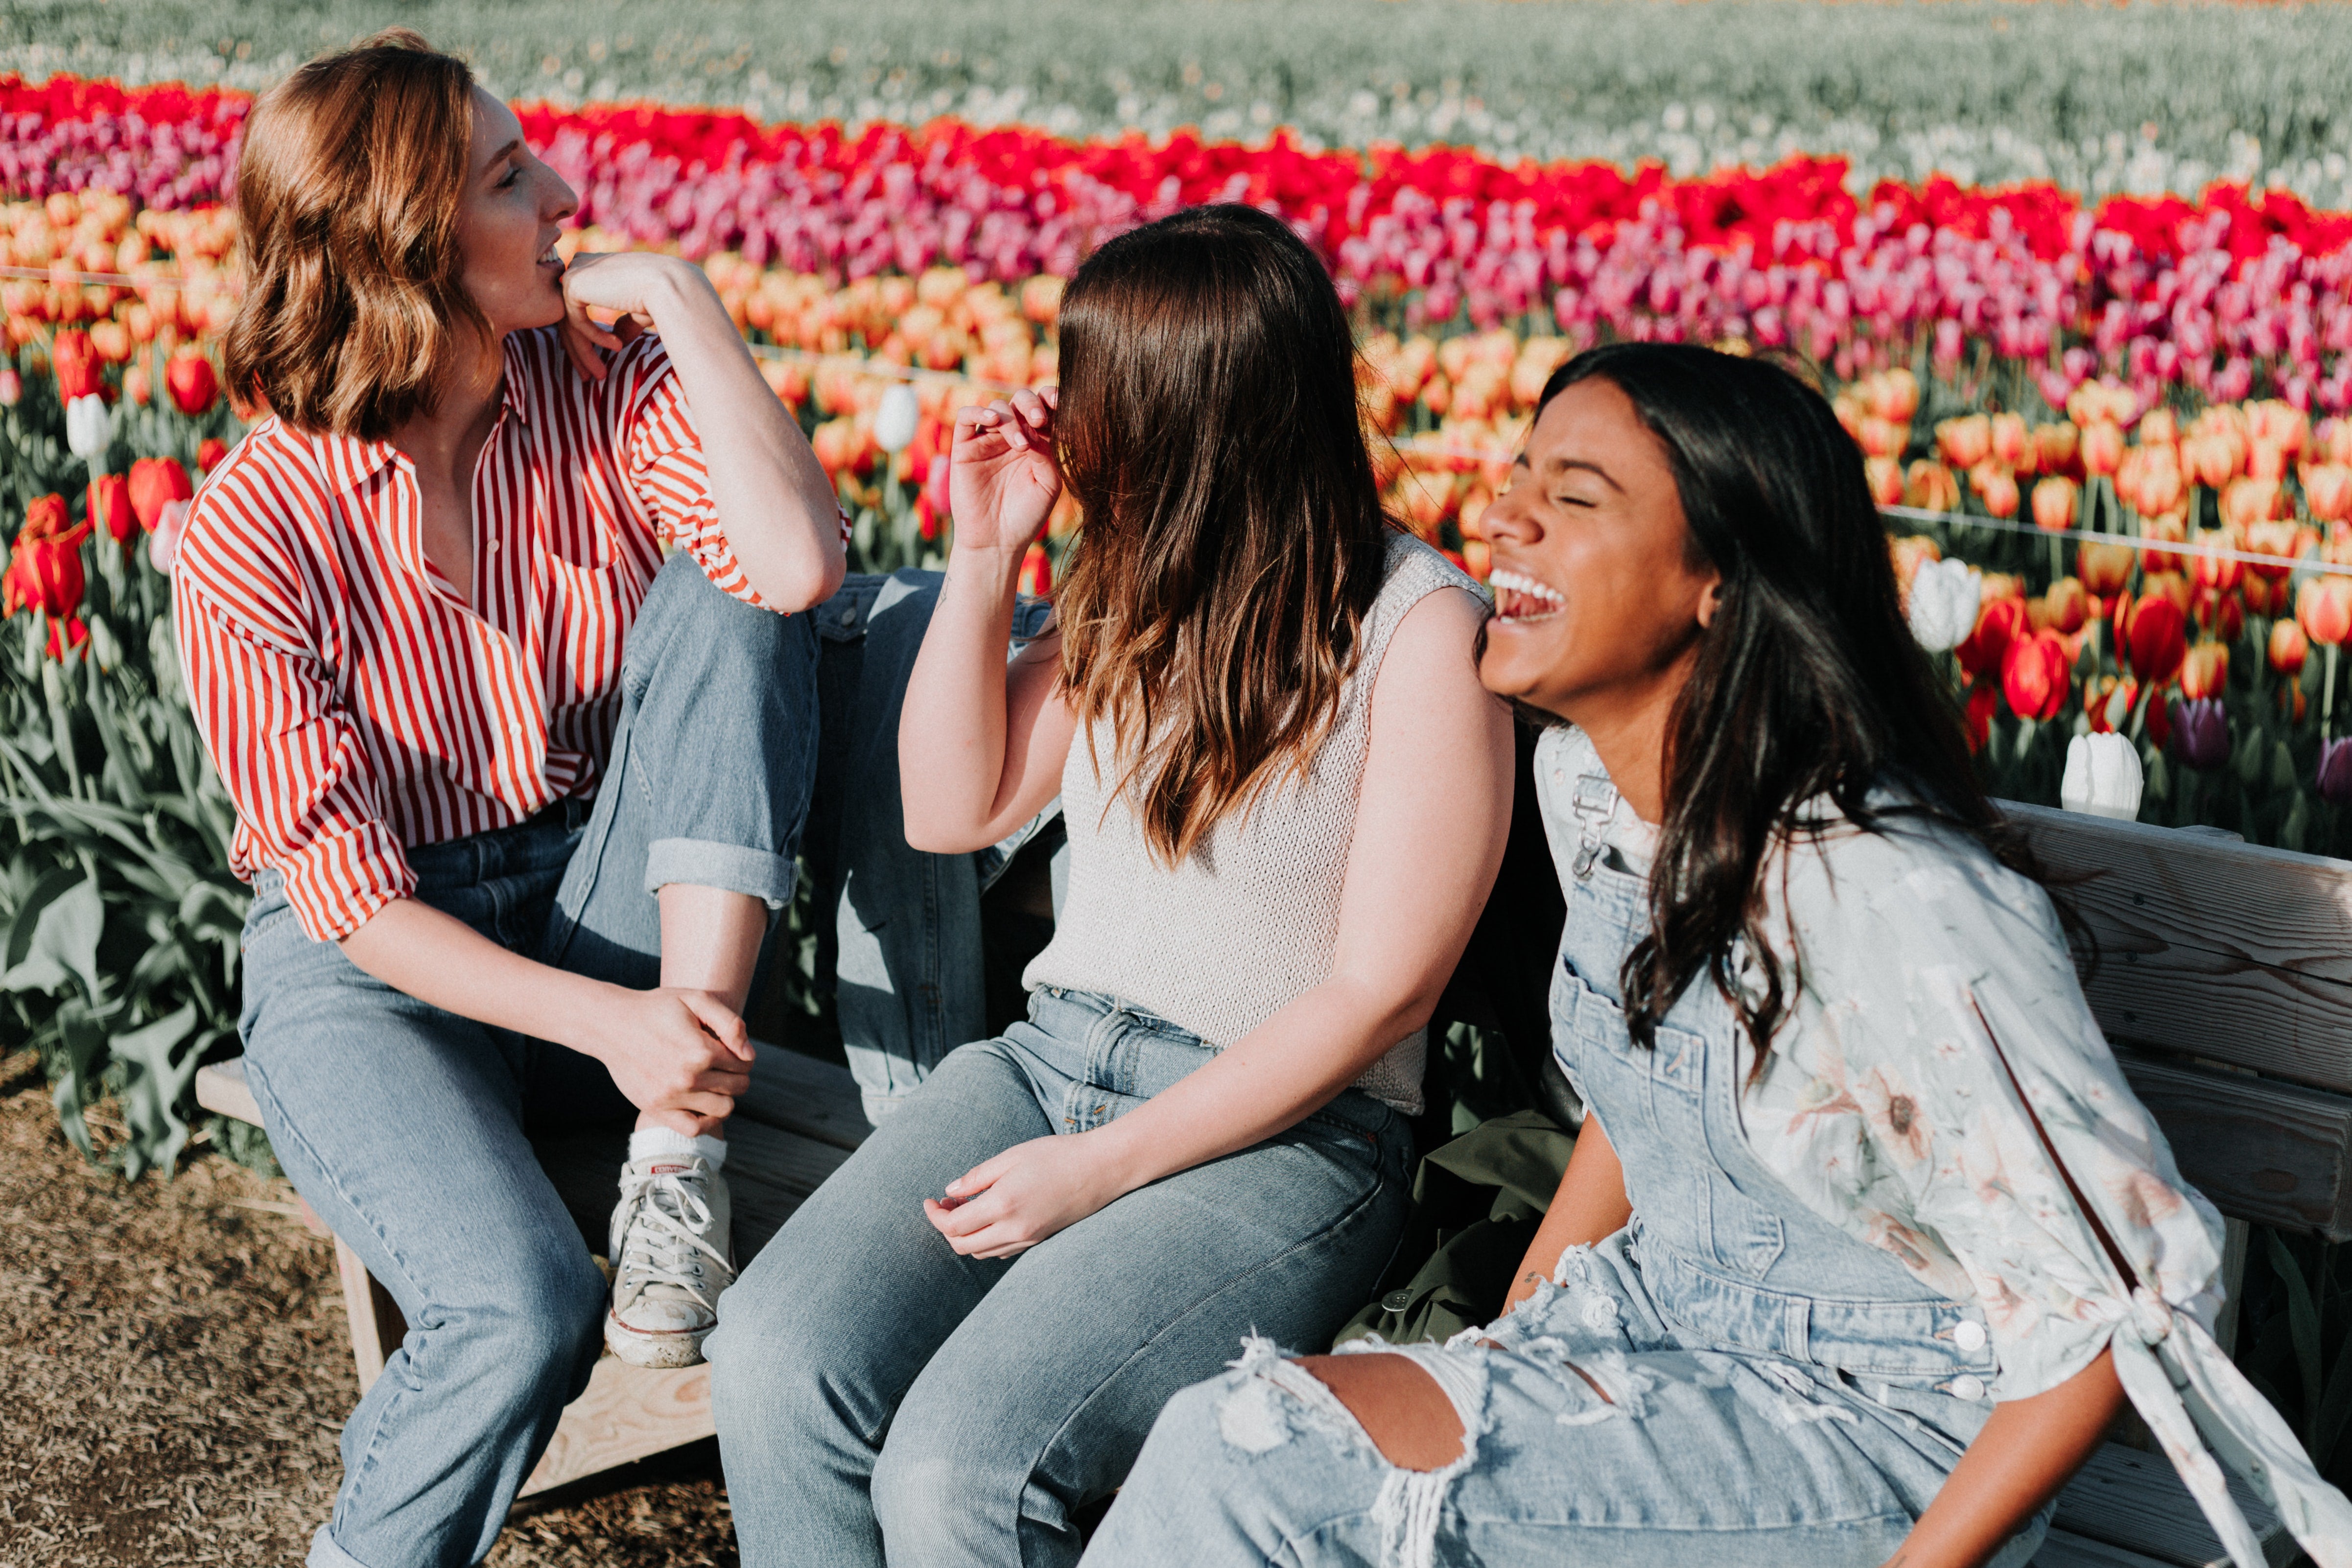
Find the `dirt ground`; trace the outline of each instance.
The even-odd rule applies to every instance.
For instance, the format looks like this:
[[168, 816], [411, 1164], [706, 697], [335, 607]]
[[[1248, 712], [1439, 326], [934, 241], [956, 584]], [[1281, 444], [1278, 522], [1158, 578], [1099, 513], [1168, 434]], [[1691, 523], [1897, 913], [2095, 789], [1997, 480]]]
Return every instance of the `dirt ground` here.
[[[86, 1162], [58, 1133], [33, 1057], [0, 1059], [0, 1565], [48, 1568], [210, 1563], [299, 1564], [313, 1528], [328, 1515], [339, 1477], [338, 1433], [357, 1395], [331, 1244], [303, 1228], [292, 1190], [200, 1150], [169, 1184], [152, 1176], [132, 1185]], [[495, 1567], [736, 1563], [715, 1444], [706, 1443], [588, 1481], [519, 1510], [488, 1561]]]

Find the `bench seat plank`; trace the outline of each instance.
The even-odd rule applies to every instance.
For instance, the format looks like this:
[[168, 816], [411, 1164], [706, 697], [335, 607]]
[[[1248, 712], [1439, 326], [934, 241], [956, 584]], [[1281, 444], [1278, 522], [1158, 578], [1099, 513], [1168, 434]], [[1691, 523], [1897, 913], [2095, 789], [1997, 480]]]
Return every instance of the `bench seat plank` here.
[[756, 1041], [750, 1091], [737, 1100], [736, 1121], [752, 1122], [853, 1151], [871, 1130], [856, 1086], [845, 1068], [781, 1047]]
[[2030, 1568], [2174, 1568], [2168, 1563], [2119, 1547], [2052, 1528]]
[[[2111, 1443], [2100, 1448], [2060, 1495], [2053, 1528], [2083, 1539], [2126, 1550], [2173, 1568], [2228, 1568], [2230, 1559], [2167, 1458]], [[2229, 1479], [2230, 1490], [2276, 1565], [2291, 1561], [2296, 1549], [2273, 1511], [2240, 1477]], [[2036, 1558], [2036, 1568], [2047, 1562], [2047, 1551]]]

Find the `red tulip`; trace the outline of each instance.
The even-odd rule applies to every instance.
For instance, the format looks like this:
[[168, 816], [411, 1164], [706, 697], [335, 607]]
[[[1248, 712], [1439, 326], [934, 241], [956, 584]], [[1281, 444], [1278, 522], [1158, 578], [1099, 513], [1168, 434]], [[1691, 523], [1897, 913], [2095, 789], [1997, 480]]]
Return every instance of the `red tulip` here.
[[37, 499], [28, 506], [26, 523], [16, 537], [5, 576], [0, 576], [0, 615], [12, 615], [20, 609], [38, 609], [55, 622], [72, 616], [81, 603], [87, 583], [79, 547], [91, 532], [89, 521], [68, 528], [66, 502], [53, 494]]
[[103, 392], [105, 389], [102, 367], [88, 332], [63, 329], [55, 335], [51, 353], [56, 382], [61, 402], [69, 403], [78, 397]]
[[2021, 718], [2040, 721], [2056, 717], [2069, 695], [2072, 662], [2063, 638], [2053, 631], [2045, 630], [2012, 640], [2003, 655], [2001, 676], [2002, 691], [2012, 711]]
[[194, 418], [210, 411], [218, 397], [218, 379], [210, 360], [198, 351], [178, 352], [167, 362], [164, 378], [171, 398], [181, 413]]
[[128, 482], [129, 498], [142, 528], [152, 532], [165, 505], [173, 499], [191, 499], [194, 488], [185, 469], [175, 458], [142, 458], [132, 462]]
[[2000, 670], [2011, 643], [2026, 632], [2030, 618], [2023, 600], [2009, 596], [1994, 597], [1988, 591], [1975, 629], [1953, 650], [1959, 664], [1971, 678]]
[[2308, 659], [2309, 644], [2307, 636], [2296, 621], [2282, 619], [2273, 623], [2267, 648], [2268, 662], [2273, 670], [2283, 674], [2293, 674], [2300, 672]]
[[86, 516], [93, 529], [102, 528], [107, 536], [127, 548], [138, 533], [139, 524], [127, 482], [121, 475], [106, 474], [97, 476], [88, 487], [86, 497]]
[[2129, 610], [2124, 621], [2122, 640], [2133, 672], [2144, 685], [2162, 686], [2179, 671], [2186, 653], [2187, 617], [2169, 595], [2160, 591], [2144, 592]]
[[197, 466], [200, 474], [207, 474], [227, 455], [227, 446], [218, 439], [208, 437], [199, 444], [197, 455]]
[[1027, 549], [1020, 570], [1018, 586], [1021, 592], [1040, 597], [1050, 596], [1053, 580], [1051, 561], [1042, 544], [1033, 544]]

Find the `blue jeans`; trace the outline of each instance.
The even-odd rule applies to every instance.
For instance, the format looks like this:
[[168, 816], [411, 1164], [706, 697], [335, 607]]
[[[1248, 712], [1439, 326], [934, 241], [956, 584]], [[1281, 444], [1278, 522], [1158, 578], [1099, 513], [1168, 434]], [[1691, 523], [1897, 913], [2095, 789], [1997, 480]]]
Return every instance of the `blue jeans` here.
[[1000, 1038], [955, 1050], [798, 1211], [722, 1300], [718, 1330], [705, 1346], [738, 1540], [746, 1567], [1071, 1563], [1079, 1553], [1074, 1511], [1118, 1487], [1168, 1396], [1217, 1368], [1249, 1331], [1306, 1347], [1324, 1344], [1378, 1281], [1402, 1226], [1411, 1149], [1410, 1125], [1394, 1110], [1352, 1089], [1282, 1135], [1135, 1190], [1012, 1260], [960, 1258], [926, 1219], [920, 1204], [972, 1166], [1020, 1141], [1101, 1126], [1198, 1069], [1213, 1053], [1188, 1033], [1106, 998], [1050, 988], [1033, 993], [1030, 1019]]
[[[1058, 819], [1058, 801], [996, 846], [971, 854], [933, 854], [908, 847], [904, 831], [897, 739], [906, 685], [936, 604], [944, 574], [907, 569], [888, 576], [856, 575], [813, 617], [824, 649], [818, 675], [824, 735], [804, 852], [820, 908], [819, 978], [831, 969], [845, 1054], [869, 1120], [879, 1124], [954, 1048], [986, 1032], [980, 898], [1025, 841]], [[1015, 610], [1014, 649], [1039, 634], [1051, 607], [1045, 600], [1023, 599]]]
[[[392, 989], [300, 928], [274, 873], [263, 873], [246, 926], [243, 1032], [248, 1077], [276, 1154], [299, 1192], [394, 1297], [410, 1330], [341, 1432], [344, 1475], [331, 1520], [313, 1539], [310, 1568], [457, 1568], [487, 1554], [512, 1500], [598, 1356], [606, 1290], [580, 1232], [535, 1159], [527, 1133], [605, 1124], [625, 1128], [635, 1113], [600, 1063], [561, 1046], [473, 1023]], [[593, 808], [569, 800], [516, 826], [410, 851], [419, 897], [509, 949], [635, 989], [659, 982], [658, 885], [678, 881], [787, 903], [815, 764], [815, 638], [808, 617], [783, 618], [727, 598], [682, 556], [663, 568], [629, 633], [623, 664], [623, 719]]]
[[[1670, 1568], [1708, 1557], [1759, 1568], [1876, 1568], [1890, 1558], [1991, 1414], [1985, 1391], [1997, 1368], [1980, 1303], [1943, 1298], [1893, 1259], [1816, 1214], [1750, 1152], [1740, 1118], [1744, 1033], [1724, 998], [1702, 978], [1683, 992], [1645, 1047], [1634, 1043], [1615, 991], [1623, 957], [1649, 925], [1648, 881], [1600, 857], [1565, 886], [1566, 919], [1550, 997], [1554, 1053], [1620, 1156], [1633, 1222], [1597, 1247], [1569, 1249], [1549, 1284], [1490, 1329], [1466, 1331], [1454, 1344], [1405, 1347], [1446, 1393], [1469, 1438], [1465, 1456], [1437, 1472], [1406, 1472], [1382, 1458], [1349, 1410], [1303, 1371], [1255, 1348], [1232, 1373], [1171, 1400], [1091, 1549], [1090, 1560], [1123, 1568], [1526, 1563]], [[2047, 1508], [1991, 1560], [1996, 1568], [2029, 1563], [2047, 1529]]]

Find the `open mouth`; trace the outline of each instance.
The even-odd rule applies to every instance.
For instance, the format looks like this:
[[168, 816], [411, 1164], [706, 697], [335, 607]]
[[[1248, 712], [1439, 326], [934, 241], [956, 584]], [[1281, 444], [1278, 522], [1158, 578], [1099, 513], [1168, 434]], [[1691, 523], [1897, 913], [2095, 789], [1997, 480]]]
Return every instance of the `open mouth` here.
[[559, 253], [557, 242], [551, 240], [543, 253], [538, 259], [538, 265], [543, 267], [552, 267], [560, 271], [564, 265]]
[[1497, 620], [1509, 625], [1546, 620], [1559, 614], [1565, 609], [1565, 597], [1547, 585], [1528, 576], [1498, 568], [1489, 575], [1489, 584], [1496, 597]]

